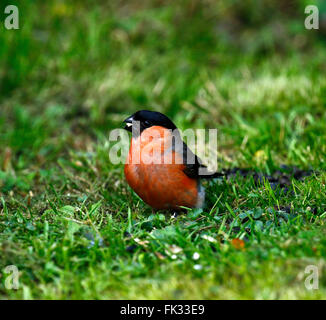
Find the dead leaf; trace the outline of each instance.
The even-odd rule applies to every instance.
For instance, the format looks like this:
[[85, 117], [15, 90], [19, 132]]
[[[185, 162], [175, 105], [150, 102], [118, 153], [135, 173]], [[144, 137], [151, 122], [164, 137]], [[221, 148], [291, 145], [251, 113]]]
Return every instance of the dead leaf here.
[[155, 255], [159, 258], [157, 259], [164, 260], [166, 257], [159, 252], [155, 252]]
[[150, 242], [147, 240], [141, 240], [138, 238], [134, 238], [134, 241], [138, 244], [142, 246], [147, 247], [147, 244]]
[[243, 250], [245, 246], [245, 242], [242, 240], [237, 238], [233, 238], [235, 239], [232, 239], [231, 243], [234, 248], [239, 250]]
[[183, 251], [183, 249], [175, 245], [171, 245], [170, 247], [169, 245], [169, 251], [174, 254], [177, 254]]
[[7, 147], [4, 152], [4, 156], [3, 167], [4, 171], [7, 171], [9, 169], [11, 162], [12, 154], [12, 150], [8, 147]]

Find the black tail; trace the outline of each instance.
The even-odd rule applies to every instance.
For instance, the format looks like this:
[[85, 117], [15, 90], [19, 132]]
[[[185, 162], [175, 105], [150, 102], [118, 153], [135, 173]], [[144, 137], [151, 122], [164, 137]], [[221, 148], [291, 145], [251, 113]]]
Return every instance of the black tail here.
[[204, 179], [211, 179], [218, 178], [226, 176], [226, 174], [224, 173], [219, 172], [211, 173], [207, 171], [207, 173], [202, 174], [202, 172], [199, 176], [199, 178]]

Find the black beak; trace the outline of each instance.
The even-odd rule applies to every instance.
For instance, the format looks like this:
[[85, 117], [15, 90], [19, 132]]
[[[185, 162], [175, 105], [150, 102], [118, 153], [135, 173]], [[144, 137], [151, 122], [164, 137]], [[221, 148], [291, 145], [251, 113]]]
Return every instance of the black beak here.
[[125, 125], [124, 129], [130, 132], [132, 132], [132, 123], [134, 119], [133, 116], [131, 116], [129, 117], [123, 121], [126, 125]]

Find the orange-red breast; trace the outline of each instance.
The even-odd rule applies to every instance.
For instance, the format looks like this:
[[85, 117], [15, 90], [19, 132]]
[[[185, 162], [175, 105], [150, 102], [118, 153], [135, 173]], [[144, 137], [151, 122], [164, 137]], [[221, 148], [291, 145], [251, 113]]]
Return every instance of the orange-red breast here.
[[205, 193], [200, 181], [203, 178], [212, 178], [222, 175], [218, 173], [210, 173], [200, 174], [200, 169], [205, 171], [206, 167], [202, 164], [200, 159], [195, 155], [191, 151], [183, 141], [178, 130], [172, 121], [165, 115], [157, 112], [141, 110], [124, 120], [126, 124], [125, 129], [132, 132], [132, 137], [129, 151], [126, 163], [124, 169], [125, 176], [129, 185], [148, 205], [157, 210], [161, 209], [176, 210], [180, 210], [180, 206], [192, 208], [197, 207], [202, 207], [204, 203]]

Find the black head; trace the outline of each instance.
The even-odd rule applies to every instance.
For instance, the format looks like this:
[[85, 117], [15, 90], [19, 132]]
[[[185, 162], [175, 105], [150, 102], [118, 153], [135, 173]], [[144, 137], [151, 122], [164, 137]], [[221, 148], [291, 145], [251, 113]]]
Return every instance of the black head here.
[[126, 123], [125, 129], [128, 131], [132, 132], [132, 130], [133, 122], [138, 121], [139, 121], [140, 127], [140, 132], [152, 126], [161, 126], [172, 130], [176, 129], [176, 127], [172, 121], [166, 116], [163, 114], [159, 112], [150, 111], [146, 110], [140, 110], [135, 113], [123, 121]]

